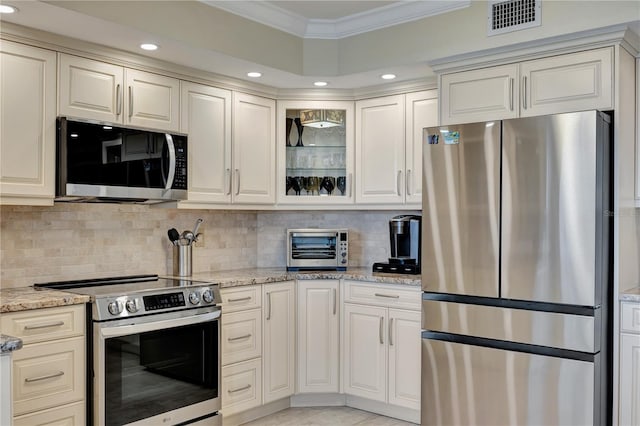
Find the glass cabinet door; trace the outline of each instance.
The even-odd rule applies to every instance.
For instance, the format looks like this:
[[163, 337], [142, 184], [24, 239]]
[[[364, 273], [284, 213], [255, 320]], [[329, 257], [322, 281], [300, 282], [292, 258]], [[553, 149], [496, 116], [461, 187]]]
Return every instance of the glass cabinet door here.
[[351, 135], [352, 123], [349, 124], [351, 109], [325, 103], [322, 107], [287, 106], [281, 113], [284, 123], [278, 142], [280, 149], [284, 148], [284, 167], [279, 167], [285, 171], [281, 176], [280, 200], [285, 203], [318, 204], [326, 204], [341, 203], [352, 200], [351, 191], [351, 153], [352, 139]]

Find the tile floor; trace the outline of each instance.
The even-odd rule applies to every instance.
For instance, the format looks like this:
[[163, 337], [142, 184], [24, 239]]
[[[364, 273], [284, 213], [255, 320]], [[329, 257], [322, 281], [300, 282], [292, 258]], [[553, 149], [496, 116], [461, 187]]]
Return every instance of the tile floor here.
[[242, 426], [350, 426], [354, 425], [363, 426], [413, 426], [415, 424], [348, 407], [306, 407], [304, 408], [289, 408], [273, 414], [245, 424]]

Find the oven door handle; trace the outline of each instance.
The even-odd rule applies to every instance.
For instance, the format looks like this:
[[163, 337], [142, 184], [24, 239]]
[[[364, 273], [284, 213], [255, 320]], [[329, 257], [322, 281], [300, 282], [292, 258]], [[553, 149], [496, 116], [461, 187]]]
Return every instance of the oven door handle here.
[[218, 319], [222, 315], [219, 308], [214, 311], [201, 314], [187, 316], [179, 318], [173, 318], [137, 324], [129, 324], [118, 326], [105, 326], [100, 329], [100, 335], [105, 338], [122, 336], [178, 327], [186, 325], [190, 325], [203, 323]]

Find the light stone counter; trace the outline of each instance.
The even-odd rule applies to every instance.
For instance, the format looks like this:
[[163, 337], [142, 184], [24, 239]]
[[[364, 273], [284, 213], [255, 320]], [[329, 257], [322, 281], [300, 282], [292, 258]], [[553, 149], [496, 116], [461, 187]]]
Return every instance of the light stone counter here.
[[622, 301], [640, 303], [640, 286], [635, 288], [627, 289], [620, 293], [619, 297], [620, 301]]
[[27, 310], [70, 305], [88, 303], [90, 297], [54, 290], [37, 290], [33, 287], [22, 287], [16, 288], [0, 289], [0, 313], [16, 312]]
[[331, 271], [289, 272], [282, 268], [257, 268], [227, 271], [216, 271], [195, 273], [186, 279], [206, 281], [219, 284], [221, 288], [280, 282], [297, 279], [301, 280], [308, 279], [345, 279], [359, 281], [364, 281], [420, 287], [421, 283], [420, 275], [373, 273], [370, 268], [350, 268], [346, 271]]

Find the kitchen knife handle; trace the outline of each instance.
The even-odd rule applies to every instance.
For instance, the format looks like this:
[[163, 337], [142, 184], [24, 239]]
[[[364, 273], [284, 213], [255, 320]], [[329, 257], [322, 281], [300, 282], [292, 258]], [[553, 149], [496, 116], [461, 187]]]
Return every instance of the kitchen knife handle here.
[[412, 195], [411, 188], [411, 178], [412, 174], [411, 173], [411, 169], [409, 169], [407, 170], [406, 183], [406, 192], [408, 196]]
[[509, 80], [509, 99], [510, 111], [513, 111], [513, 90], [514, 80], [515, 79], [511, 78]]
[[240, 189], [240, 176], [239, 169], [235, 169], [236, 179], [236, 191], [235, 196], [239, 195]]
[[227, 168], [226, 171], [226, 175], [228, 191], [227, 190], [226, 195], [230, 195], [232, 190], [231, 173], [231, 172], [230, 168]]
[[523, 99], [523, 109], [527, 109], [527, 78], [525, 75], [523, 78], [523, 93], [522, 91]]
[[65, 374], [64, 371], [58, 371], [58, 372], [41, 376], [30, 378], [26, 378], [25, 377], [24, 382], [29, 383], [40, 381], [52, 378], [59, 377]]
[[402, 195], [401, 192], [401, 185], [402, 171], [400, 170], [398, 170], [397, 179], [397, 193], [399, 196]]
[[116, 115], [118, 115], [119, 116], [122, 112], [122, 96], [121, 85], [117, 83], [116, 92]]
[[64, 321], [59, 321], [55, 322], [47, 323], [35, 325], [26, 325], [24, 326], [24, 330], [33, 330], [45, 328], [55, 327], [64, 325]]
[[267, 292], [267, 315], [266, 320], [270, 320], [271, 318], [271, 293], [269, 292]]
[[128, 86], [129, 98], [129, 115], [128, 113], [129, 118], [131, 118], [133, 114], [133, 88], [132, 86]]
[[394, 345], [392, 338], [393, 336], [393, 324], [394, 318], [390, 318], [389, 325], [389, 345], [392, 346]]
[[380, 344], [384, 344], [383, 332], [384, 324], [384, 317], [380, 317], [379, 330], [379, 334]]
[[337, 293], [336, 289], [333, 289], [333, 315], [336, 315], [337, 306]]

